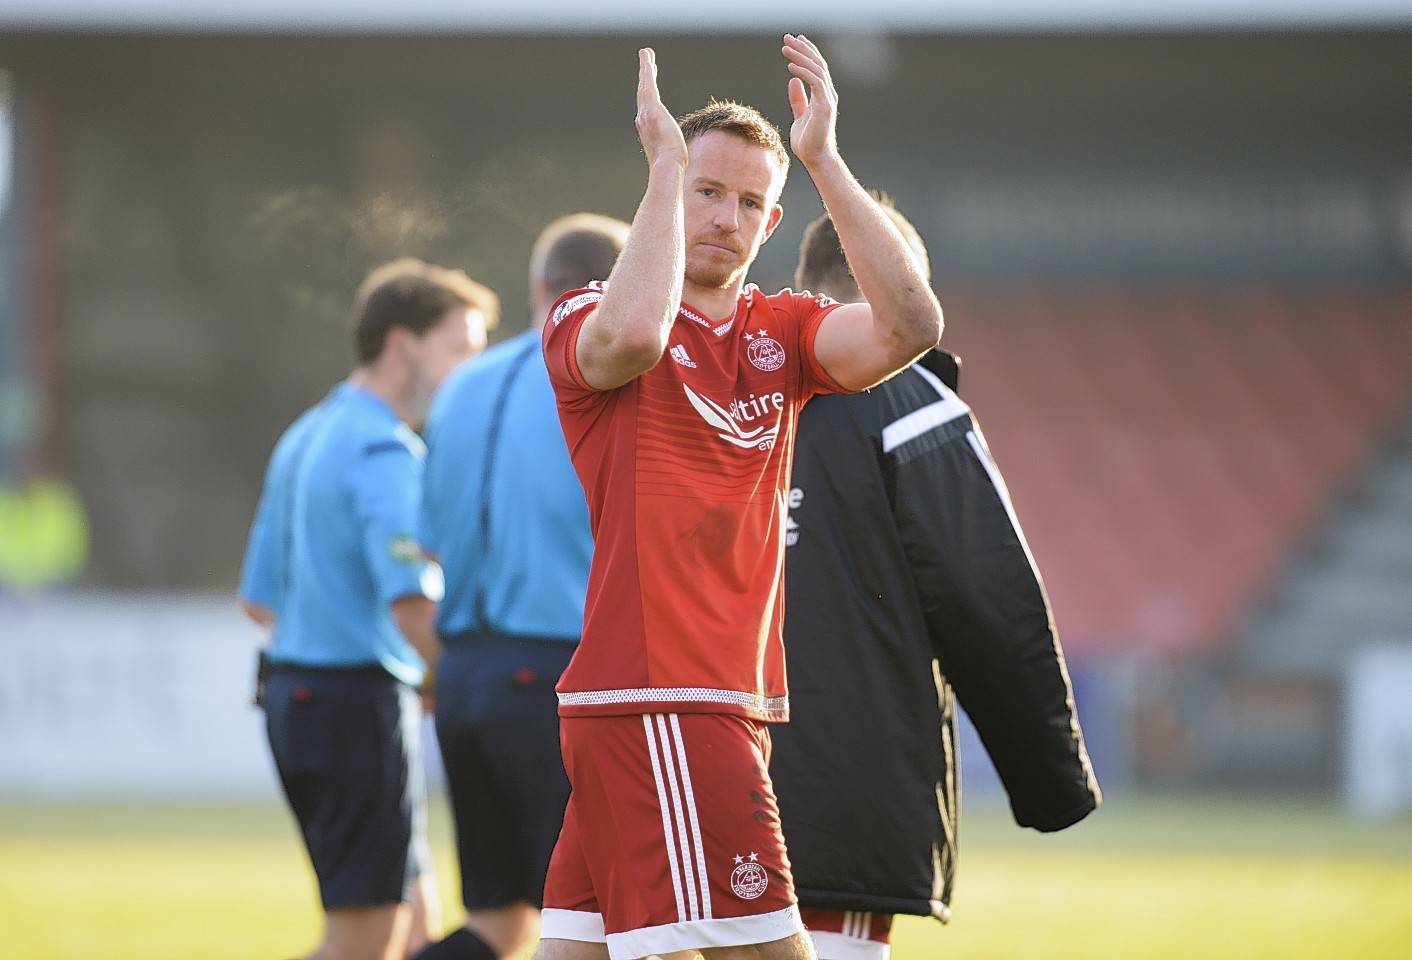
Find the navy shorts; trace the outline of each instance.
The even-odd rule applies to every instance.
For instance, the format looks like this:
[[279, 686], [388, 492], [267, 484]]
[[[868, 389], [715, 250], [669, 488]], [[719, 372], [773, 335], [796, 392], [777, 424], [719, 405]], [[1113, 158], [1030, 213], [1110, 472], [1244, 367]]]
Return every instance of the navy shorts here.
[[421, 709], [418, 693], [377, 666], [335, 669], [275, 665], [267, 682], [265, 705], [268, 737], [284, 792], [299, 824], [317, 878], [324, 910], [400, 903], [410, 900], [414, 879], [431, 868], [426, 835], [427, 805], [420, 739]]
[[574, 643], [489, 634], [470, 634], [447, 641], [438, 666], [436, 728], [455, 819], [463, 905], [469, 910], [493, 909], [522, 900], [541, 907], [547, 866], [560, 830], [570, 789], [560, 754], [558, 708], [554, 687], [576, 648]]

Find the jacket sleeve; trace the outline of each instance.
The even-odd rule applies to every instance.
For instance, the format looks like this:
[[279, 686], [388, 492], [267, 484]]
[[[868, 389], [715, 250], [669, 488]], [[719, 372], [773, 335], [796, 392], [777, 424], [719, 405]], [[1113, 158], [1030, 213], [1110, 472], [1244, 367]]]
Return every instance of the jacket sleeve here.
[[[893, 507], [939, 667], [976, 728], [1006, 790], [1017, 823], [1043, 831], [1058, 830], [1077, 822], [1098, 806], [1102, 798], [1085, 749], [1063, 655], [1043, 588], [1018, 528], [1006, 490], [973, 417], [968, 412], [908, 438], [889, 451]], [[905, 417], [945, 393], [911, 377], [912, 398], [903, 398], [889, 416]], [[916, 395], [918, 384], [931, 395]]]

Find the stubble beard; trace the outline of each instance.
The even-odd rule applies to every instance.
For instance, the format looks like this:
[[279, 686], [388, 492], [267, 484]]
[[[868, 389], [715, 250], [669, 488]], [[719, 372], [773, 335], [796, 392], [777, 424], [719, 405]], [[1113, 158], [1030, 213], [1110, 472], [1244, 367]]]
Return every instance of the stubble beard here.
[[698, 258], [687, 258], [684, 275], [687, 282], [700, 289], [713, 290], [726, 290], [739, 282], [745, 274], [751, 262], [750, 258], [731, 263], [724, 263], [714, 259], [702, 257]]

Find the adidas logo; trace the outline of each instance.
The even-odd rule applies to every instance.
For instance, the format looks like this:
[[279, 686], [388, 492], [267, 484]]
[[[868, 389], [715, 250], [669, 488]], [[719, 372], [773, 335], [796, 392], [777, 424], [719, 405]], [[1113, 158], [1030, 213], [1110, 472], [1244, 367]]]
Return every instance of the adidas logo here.
[[689, 356], [684, 345], [678, 344], [672, 346], [669, 351], [670, 355], [677, 363], [690, 368], [696, 368], [697, 364]]

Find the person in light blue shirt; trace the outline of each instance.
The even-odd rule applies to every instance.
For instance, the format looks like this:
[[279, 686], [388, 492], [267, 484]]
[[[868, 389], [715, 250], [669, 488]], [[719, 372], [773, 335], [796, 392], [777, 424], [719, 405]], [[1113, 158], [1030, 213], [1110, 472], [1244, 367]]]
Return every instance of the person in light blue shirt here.
[[426, 555], [417, 538], [425, 447], [412, 428], [423, 421], [433, 391], [455, 366], [484, 348], [487, 328], [498, 318], [498, 299], [463, 274], [407, 258], [372, 271], [360, 290], [351, 316], [357, 365], [351, 375], [288, 429], [272, 454], [241, 577], [241, 603], [249, 616], [269, 630], [263, 698], [269, 741], [282, 786], [300, 828], [317, 877], [326, 923], [323, 942], [312, 957], [384, 960], [420, 949], [439, 925], [439, 906], [426, 838], [426, 793], [420, 758], [420, 687], [440, 656], [432, 621], [443, 589], [440, 567]]
[[289, 578], [288, 562], [295, 467], [311, 433], [328, 407], [348, 386], [345, 380], [332, 388], [322, 401], [303, 413], [282, 435], [271, 455], [243, 561], [238, 592], [245, 613], [266, 628], [271, 627], [282, 609]]
[[442, 594], [439, 568], [425, 557], [417, 538], [416, 521], [425, 447], [387, 399], [360, 383], [351, 383], [334, 393], [306, 432], [294, 473], [289, 508], [288, 584], [267, 652], [271, 662], [335, 668], [377, 665], [405, 685], [420, 686], [431, 654], [414, 648], [415, 635], [403, 635], [393, 609], [401, 598], [420, 597], [438, 601]]
[[535, 935], [549, 858], [560, 829], [570, 787], [560, 757], [555, 686], [580, 637], [592, 546], [586, 500], [568, 453], [543, 358], [540, 332], [552, 304], [562, 293], [607, 277], [626, 239], [628, 224], [589, 213], [558, 219], [543, 231], [531, 255], [531, 327], [455, 371], [434, 397], [425, 433], [429, 447], [424, 488], [421, 542], [446, 570], [446, 591], [436, 624], [445, 648], [439, 668], [436, 729], [453, 804], [466, 924], [422, 952], [417, 960], [489, 960], [517, 955]]

